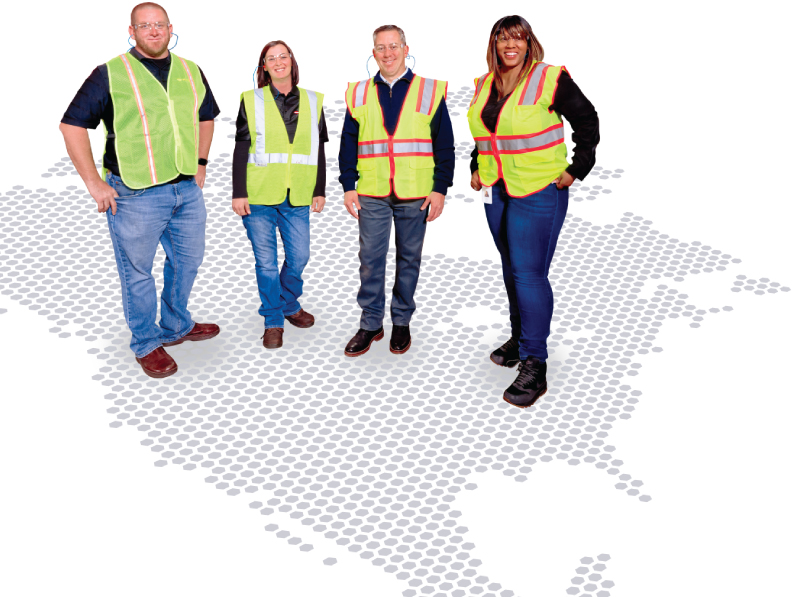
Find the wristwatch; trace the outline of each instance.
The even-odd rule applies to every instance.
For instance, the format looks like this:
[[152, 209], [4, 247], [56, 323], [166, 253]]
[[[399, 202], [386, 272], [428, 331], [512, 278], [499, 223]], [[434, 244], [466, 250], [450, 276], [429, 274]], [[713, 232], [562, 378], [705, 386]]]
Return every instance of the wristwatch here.
[[208, 162], [208, 160], [203, 158], [199, 158], [198, 161], [198, 165], [203, 166], [207, 166]]

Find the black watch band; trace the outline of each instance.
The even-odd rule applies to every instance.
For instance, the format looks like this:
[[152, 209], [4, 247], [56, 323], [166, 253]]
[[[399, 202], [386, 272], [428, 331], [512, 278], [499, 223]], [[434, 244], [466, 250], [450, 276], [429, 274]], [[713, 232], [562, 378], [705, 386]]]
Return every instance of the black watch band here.
[[208, 160], [203, 158], [199, 158], [198, 161], [198, 165], [203, 166], [207, 166], [208, 162]]

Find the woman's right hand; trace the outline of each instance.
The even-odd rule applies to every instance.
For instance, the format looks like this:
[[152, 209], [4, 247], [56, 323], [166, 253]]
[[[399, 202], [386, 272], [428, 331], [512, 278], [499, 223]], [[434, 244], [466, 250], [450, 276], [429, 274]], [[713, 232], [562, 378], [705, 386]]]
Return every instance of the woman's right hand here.
[[475, 170], [472, 174], [470, 185], [472, 189], [476, 191], [480, 191], [482, 186], [480, 180], [479, 174], [479, 170]]
[[234, 198], [232, 201], [232, 209], [237, 215], [242, 216], [248, 215], [252, 212], [250, 210], [248, 198]]

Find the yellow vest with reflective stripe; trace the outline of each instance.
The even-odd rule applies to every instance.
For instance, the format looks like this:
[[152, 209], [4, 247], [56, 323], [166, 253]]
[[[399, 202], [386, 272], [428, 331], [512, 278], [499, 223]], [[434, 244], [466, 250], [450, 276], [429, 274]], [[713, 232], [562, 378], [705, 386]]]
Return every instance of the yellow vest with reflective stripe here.
[[508, 194], [513, 197], [522, 197], [539, 191], [554, 181], [568, 166], [563, 124], [560, 115], [550, 111], [559, 75], [564, 67], [547, 65], [540, 62], [534, 64], [529, 74], [521, 79], [500, 112], [495, 132], [488, 131], [481, 118], [481, 113], [487, 102], [492, 88], [493, 74], [489, 73], [475, 80], [476, 90], [468, 112], [469, 125], [478, 149], [479, 174], [482, 186], [492, 186], [502, 177]]
[[241, 98], [244, 103], [251, 140], [247, 168], [247, 190], [249, 204], [276, 205], [284, 201], [289, 190], [290, 204], [299, 206], [310, 205], [317, 177], [319, 142], [319, 124], [322, 111], [323, 94], [297, 87], [300, 99], [297, 126], [293, 143], [289, 143], [289, 138], [284, 121], [277, 107], [269, 86], [254, 90], [242, 92]]
[[129, 52], [107, 61], [110, 91], [114, 112], [115, 145], [121, 178], [126, 186], [136, 189], [145, 188], [171, 181], [180, 174], [193, 175], [197, 173], [199, 130], [198, 112], [206, 93], [198, 67], [192, 62], [172, 54], [167, 89]]
[[427, 197], [433, 189], [434, 158], [430, 124], [441, 102], [446, 96], [447, 82], [416, 76], [411, 81], [393, 136], [388, 135], [384, 122], [376, 85], [373, 79], [348, 84], [346, 102], [351, 115], [359, 124], [358, 153], [357, 167], [359, 175], [357, 189], [359, 194], [377, 197], [386, 197], [393, 193], [400, 199], [415, 199]]

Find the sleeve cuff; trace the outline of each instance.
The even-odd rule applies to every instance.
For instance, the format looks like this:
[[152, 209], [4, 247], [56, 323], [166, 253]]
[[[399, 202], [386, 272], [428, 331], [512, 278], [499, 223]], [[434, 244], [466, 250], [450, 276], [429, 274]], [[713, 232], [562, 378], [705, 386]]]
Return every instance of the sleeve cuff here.
[[342, 185], [344, 192], [347, 192], [356, 190], [356, 181], [344, 180], [339, 180]]
[[97, 124], [93, 124], [78, 120], [65, 116], [61, 119], [61, 123], [79, 127], [87, 129], [96, 129], [99, 123]]
[[434, 181], [433, 191], [441, 194], [446, 196], [449, 185], [446, 182], [438, 181]]

